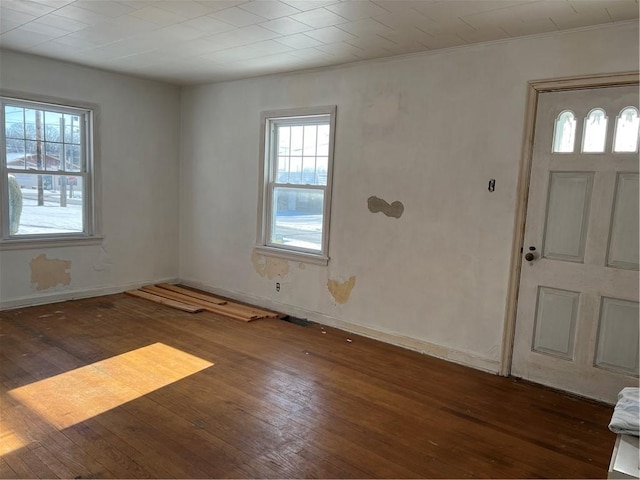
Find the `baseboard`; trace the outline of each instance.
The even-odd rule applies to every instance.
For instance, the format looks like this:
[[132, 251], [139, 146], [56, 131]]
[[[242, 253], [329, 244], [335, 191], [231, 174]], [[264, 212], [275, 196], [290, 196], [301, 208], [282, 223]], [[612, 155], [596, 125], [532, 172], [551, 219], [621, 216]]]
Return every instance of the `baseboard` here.
[[123, 292], [128, 290], [140, 288], [141, 286], [157, 283], [178, 283], [177, 278], [170, 278], [149, 280], [144, 282], [138, 282], [86, 289], [58, 291], [53, 293], [44, 293], [0, 302], [0, 311], [23, 307], [47, 304], [79, 299], [109, 295]]
[[449, 348], [418, 339], [376, 329], [338, 319], [321, 313], [304, 309], [291, 305], [274, 302], [272, 300], [250, 295], [240, 292], [221, 289], [195, 281], [180, 279], [181, 284], [239, 301], [301, 318], [305, 318], [311, 321], [360, 335], [455, 363], [494, 374], [498, 374], [500, 370], [500, 361], [484, 357], [474, 353]]

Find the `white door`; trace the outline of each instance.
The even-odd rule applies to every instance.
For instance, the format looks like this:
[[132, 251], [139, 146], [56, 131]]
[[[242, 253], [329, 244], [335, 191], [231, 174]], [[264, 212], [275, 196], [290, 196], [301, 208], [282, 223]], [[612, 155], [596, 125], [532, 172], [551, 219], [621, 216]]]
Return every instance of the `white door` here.
[[541, 93], [538, 100], [522, 262], [512, 366], [512, 375], [614, 404], [618, 393], [624, 386], [638, 386], [639, 314], [638, 304], [639, 220], [638, 162], [638, 86], [615, 87]]

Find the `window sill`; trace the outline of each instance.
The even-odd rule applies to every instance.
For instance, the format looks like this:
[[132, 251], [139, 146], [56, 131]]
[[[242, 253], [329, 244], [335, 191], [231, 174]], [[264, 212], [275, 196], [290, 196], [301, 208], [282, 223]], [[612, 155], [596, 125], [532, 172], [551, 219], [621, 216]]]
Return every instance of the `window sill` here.
[[261, 255], [280, 258], [288, 260], [317, 265], [326, 266], [330, 258], [322, 255], [321, 255], [295, 251], [272, 247], [259, 245], [254, 247], [254, 252]]
[[0, 251], [7, 250], [22, 250], [47, 248], [68, 247], [95, 245], [101, 244], [104, 238], [103, 236], [92, 236], [90, 237], [51, 238], [35, 239], [37, 238], [2, 240], [0, 242]]

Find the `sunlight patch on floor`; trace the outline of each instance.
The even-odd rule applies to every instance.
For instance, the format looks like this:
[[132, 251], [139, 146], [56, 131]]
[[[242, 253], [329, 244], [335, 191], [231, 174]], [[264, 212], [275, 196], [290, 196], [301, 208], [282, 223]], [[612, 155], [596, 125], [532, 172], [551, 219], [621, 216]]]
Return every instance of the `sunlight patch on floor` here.
[[[156, 343], [132, 351], [8, 391], [10, 398], [18, 402], [52, 426], [63, 429], [101, 414], [210, 367], [214, 364], [161, 343]], [[32, 436], [18, 430], [2, 428], [2, 454], [25, 445]]]

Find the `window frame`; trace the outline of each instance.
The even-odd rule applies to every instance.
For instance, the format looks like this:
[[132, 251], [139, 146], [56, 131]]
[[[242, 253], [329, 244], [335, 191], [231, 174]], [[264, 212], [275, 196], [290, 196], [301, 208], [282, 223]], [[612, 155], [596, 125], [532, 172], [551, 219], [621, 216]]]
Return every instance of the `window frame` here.
[[[0, 90], [0, 123], [2, 143], [3, 147], [0, 154], [0, 250], [40, 248], [94, 244], [100, 244], [103, 238], [100, 234], [100, 220], [97, 207], [97, 200], [99, 191], [97, 157], [96, 121], [99, 109], [97, 105], [82, 102], [23, 93]], [[76, 115], [81, 117], [82, 129], [81, 144], [83, 161], [81, 171], [75, 172], [12, 169], [7, 166], [6, 147], [5, 106], [9, 106]], [[13, 173], [38, 174], [56, 176], [65, 175], [83, 177], [83, 232], [11, 235], [9, 225], [8, 175]]]
[[[335, 141], [336, 105], [326, 106], [288, 109], [284, 110], [267, 111], [261, 112], [260, 137], [260, 162], [257, 241], [253, 251], [259, 254], [320, 265], [327, 265], [329, 260], [329, 246], [334, 147]], [[327, 175], [327, 186], [317, 185], [287, 183], [283, 184], [276, 182], [277, 158], [276, 145], [274, 141], [276, 126], [304, 125], [317, 122], [318, 116], [328, 116], [329, 134]], [[281, 185], [294, 189], [322, 190], [324, 194], [321, 251], [317, 251], [296, 247], [270, 243], [271, 229], [273, 214], [273, 192], [276, 186]]]

